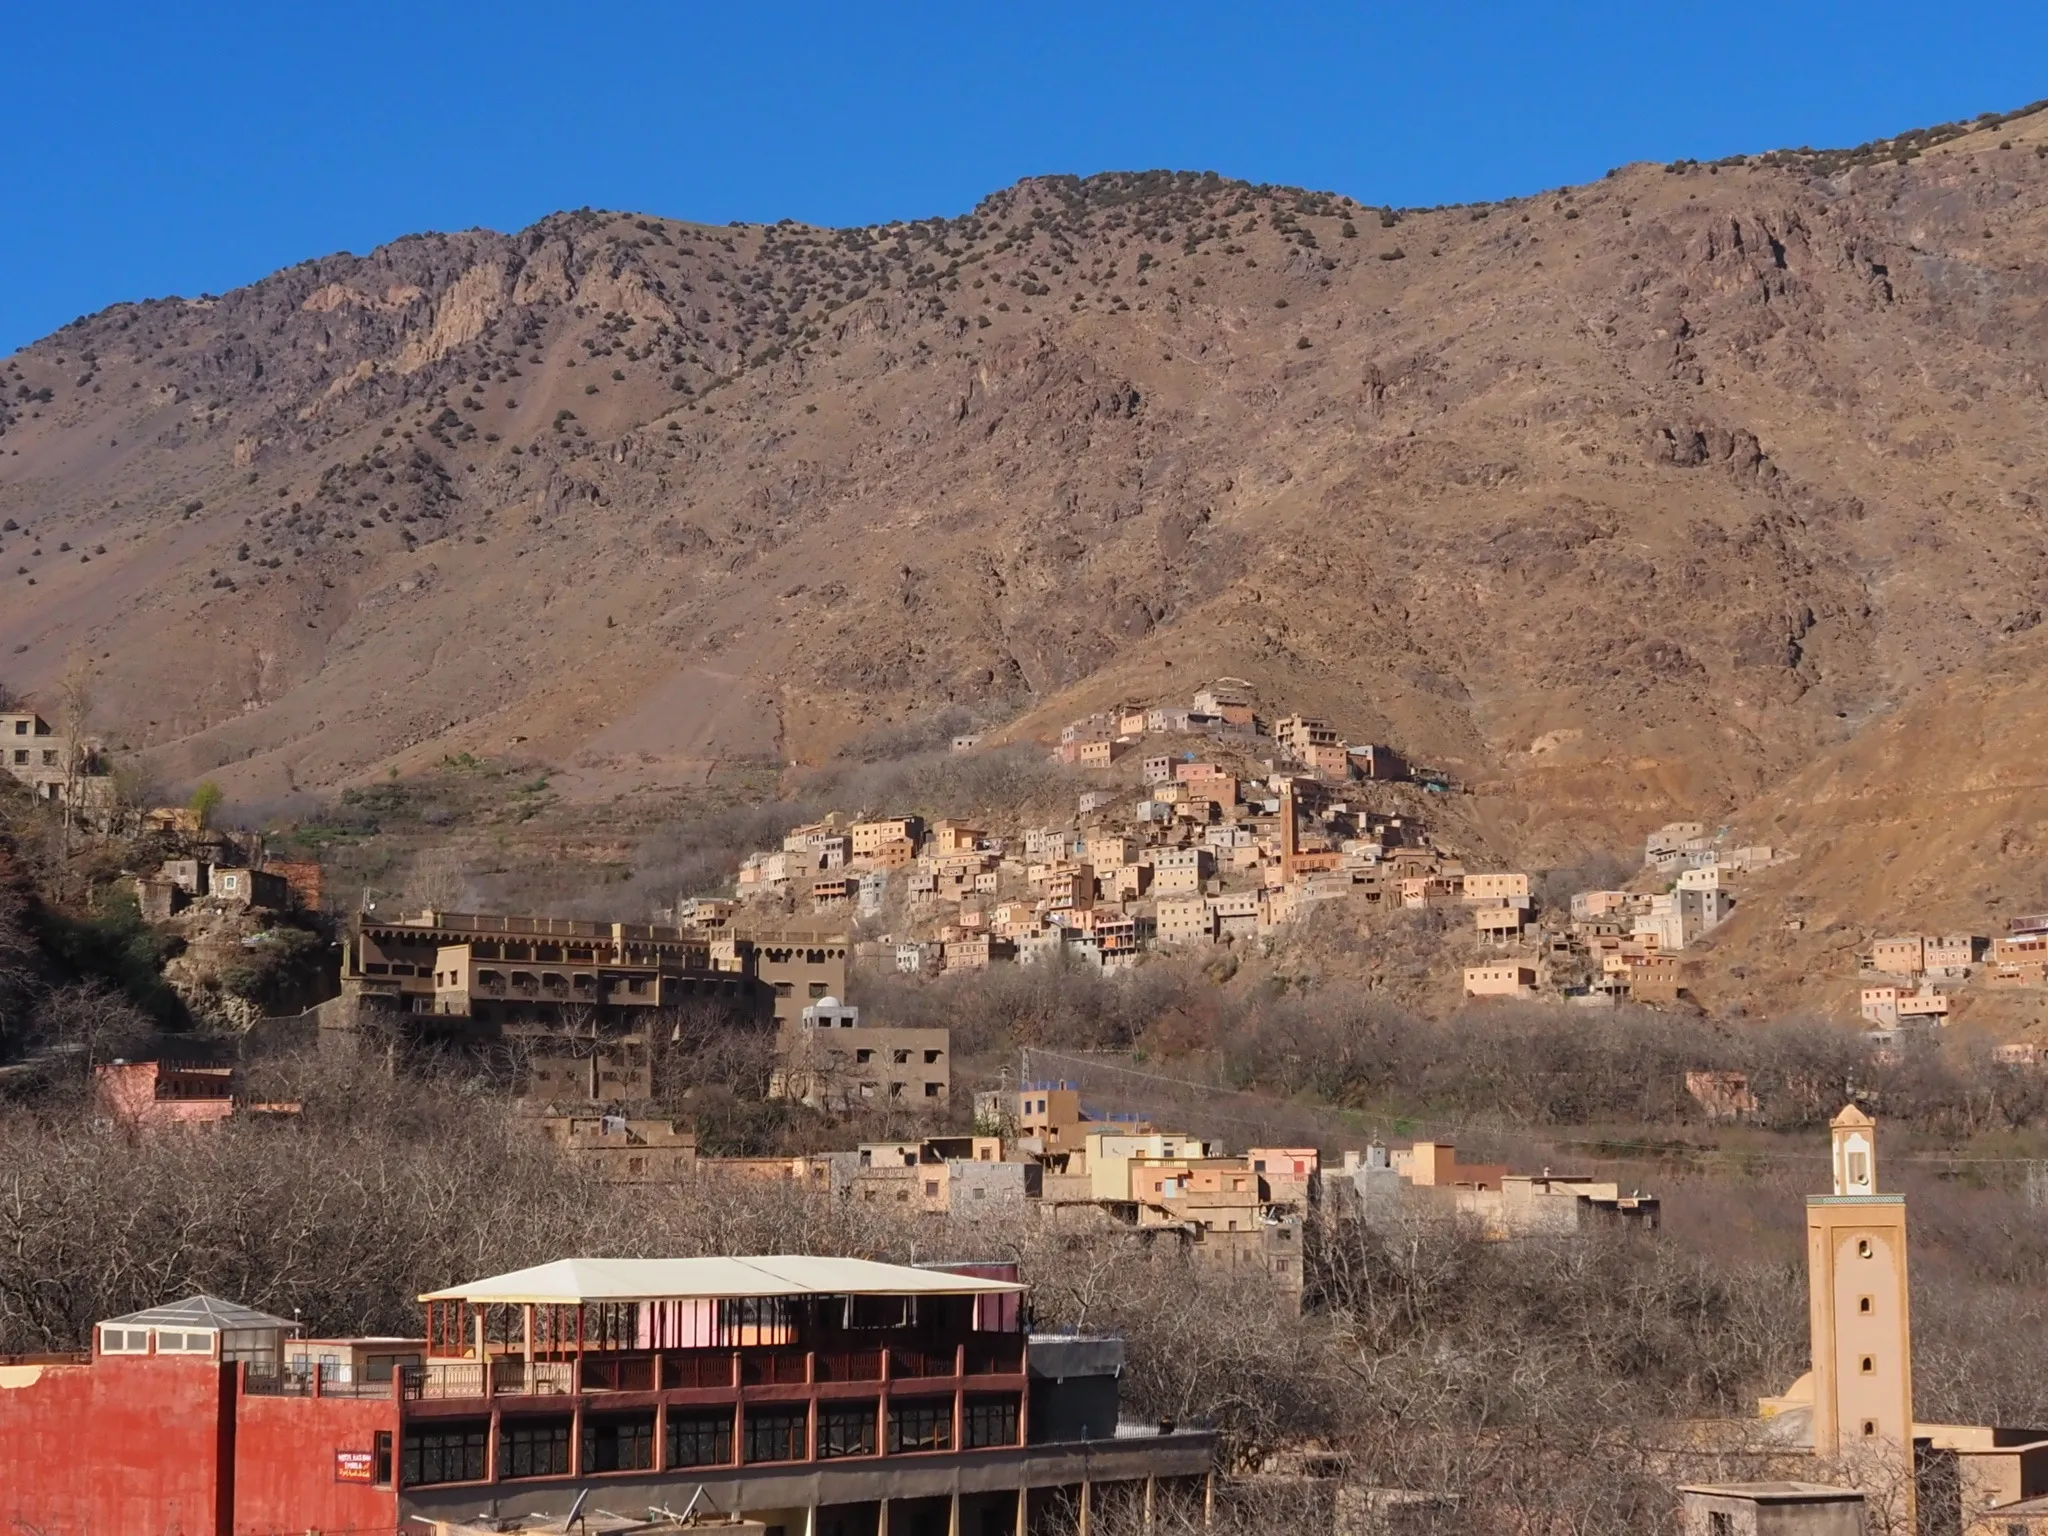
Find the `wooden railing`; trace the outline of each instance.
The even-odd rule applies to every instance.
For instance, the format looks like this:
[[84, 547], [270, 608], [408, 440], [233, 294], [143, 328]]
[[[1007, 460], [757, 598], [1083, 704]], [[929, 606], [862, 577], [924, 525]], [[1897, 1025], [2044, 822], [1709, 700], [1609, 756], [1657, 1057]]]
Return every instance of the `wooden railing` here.
[[821, 1382], [877, 1381], [881, 1378], [884, 1352], [880, 1350], [819, 1352], [816, 1357], [816, 1379]]
[[[1016, 1375], [1025, 1369], [1022, 1339], [984, 1340], [962, 1345], [927, 1347], [897, 1343], [884, 1348], [808, 1351], [791, 1348], [712, 1349], [586, 1353], [579, 1361], [527, 1362], [516, 1356], [494, 1359], [488, 1366], [489, 1396], [531, 1396], [695, 1390], [729, 1390], [736, 1386], [789, 1386], [828, 1383], [937, 1380], [961, 1376]], [[456, 1399], [485, 1397], [486, 1367], [473, 1360], [430, 1360], [423, 1365], [404, 1368], [400, 1391], [409, 1399]]]
[[[586, 1357], [581, 1364], [581, 1390], [587, 1391], [652, 1392], [660, 1385], [661, 1360], [653, 1354]], [[727, 1366], [726, 1381], [731, 1375]]]
[[741, 1381], [743, 1385], [803, 1385], [808, 1379], [808, 1358], [806, 1352], [790, 1350], [747, 1350], [741, 1354]]
[[889, 1375], [892, 1380], [921, 1379], [954, 1376], [957, 1368], [957, 1351], [951, 1348], [928, 1350], [905, 1346], [892, 1346], [889, 1350]]
[[731, 1388], [734, 1384], [734, 1362], [732, 1351], [705, 1350], [701, 1351], [667, 1352], [660, 1357], [663, 1388], [679, 1390]]

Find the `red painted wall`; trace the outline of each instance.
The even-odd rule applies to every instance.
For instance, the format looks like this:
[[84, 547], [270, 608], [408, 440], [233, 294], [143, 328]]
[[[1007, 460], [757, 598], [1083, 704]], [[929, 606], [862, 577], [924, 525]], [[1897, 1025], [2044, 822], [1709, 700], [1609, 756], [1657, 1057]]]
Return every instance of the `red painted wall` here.
[[337, 1450], [372, 1452], [377, 1429], [398, 1433], [398, 1403], [389, 1399], [297, 1398], [235, 1395], [233, 1367], [174, 1357], [100, 1357], [92, 1365], [0, 1366], [0, 1532], [53, 1536], [274, 1536], [311, 1530], [358, 1533], [397, 1531], [399, 1519], [394, 1489], [337, 1480]]
[[337, 1450], [371, 1452], [376, 1430], [391, 1431], [397, 1456], [398, 1404], [393, 1400], [245, 1396], [240, 1399], [236, 1419], [233, 1529], [236, 1536], [270, 1536], [274, 1533], [395, 1531], [399, 1524], [397, 1496], [393, 1488], [335, 1481]]
[[220, 1536], [227, 1530], [217, 1476], [227, 1400], [221, 1367], [206, 1359], [106, 1358], [87, 1366], [0, 1367], [0, 1529], [33, 1531], [43, 1536]]

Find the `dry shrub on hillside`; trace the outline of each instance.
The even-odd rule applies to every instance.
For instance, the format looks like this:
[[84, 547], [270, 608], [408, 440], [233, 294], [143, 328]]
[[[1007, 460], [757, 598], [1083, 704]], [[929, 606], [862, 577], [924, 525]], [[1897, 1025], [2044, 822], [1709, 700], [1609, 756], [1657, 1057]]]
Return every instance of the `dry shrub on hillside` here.
[[1685, 1090], [1690, 1070], [1747, 1072], [1766, 1128], [1790, 1131], [1822, 1126], [1852, 1093], [1886, 1119], [1943, 1136], [2048, 1126], [2048, 1073], [1998, 1064], [1983, 1045], [1957, 1041], [1881, 1054], [1860, 1034], [1812, 1017], [1723, 1021], [1643, 1008], [1584, 1009], [1544, 1003], [1470, 1005], [1436, 1019], [1338, 981], [1304, 987], [1276, 974], [1219, 986], [1219, 951], [1156, 961], [1114, 978], [1079, 966], [1009, 966], [924, 979], [872, 972], [858, 977], [853, 992], [875, 1021], [952, 1029], [960, 1055], [989, 1060], [1025, 1047], [1082, 1052], [1141, 1050], [1177, 1071], [1212, 1074], [1217, 1085], [1344, 1106], [1510, 1126], [1676, 1125], [1701, 1121], [1705, 1111]]
[[[135, 1138], [88, 1130], [71, 1107], [0, 1118], [0, 1352], [76, 1346], [94, 1320], [201, 1288], [301, 1319], [315, 1332], [407, 1332], [417, 1326], [416, 1294], [438, 1285], [569, 1254], [846, 1253], [900, 1261], [1016, 1257], [1033, 1285], [1037, 1325], [1118, 1330], [1129, 1343], [1123, 1394], [1131, 1418], [1215, 1419], [1242, 1469], [1306, 1442], [1333, 1448], [1354, 1485], [1420, 1487], [1445, 1495], [1447, 1531], [1650, 1532], [1668, 1517], [1670, 1473], [1657, 1426], [1693, 1414], [1746, 1416], [1756, 1393], [1780, 1391], [1804, 1366], [1805, 1312], [1797, 1195], [1804, 1176], [1699, 1175], [1667, 1194], [1687, 1212], [1668, 1232], [1495, 1245], [1435, 1207], [1397, 1203], [1309, 1249], [1312, 1309], [1299, 1316], [1256, 1276], [1191, 1262], [1172, 1245], [1109, 1226], [1077, 1231], [1024, 1214], [979, 1223], [905, 1214], [784, 1184], [703, 1176], [673, 1190], [623, 1189], [584, 1178], [521, 1117], [475, 1083], [390, 1076], [349, 1060], [272, 1062], [259, 1090], [305, 1100], [300, 1124]], [[2041, 1241], [2017, 1198], [1985, 1190], [1948, 1203], [1916, 1184], [1916, 1295], [1923, 1414], [2025, 1421], [2048, 1417], [2036, 1290]], [[1254, 1475], [1225, 1501], [1224, 1530], [1269, 1529], [1278, 1512], [1328, 1499], [1329, 1488]], [[1748, 1207], [1769, 1208], [1767, 1223], [1744, 1225]]]
[[1107, 981], [1099, 973], [1076, 965], [997, 966], [981, 972], [955, 972], [927, 981], [883, 971], [859, 975], [853, 996], [878, 1020], [910, 1027], [950, 1027], [956, 1055], [977, 1056], [1034, 1046], [1092, 1050], [1125, 1050], [1162, 1017], [1182, 1007], [1193, 984], [1187, 969], [1166, 965], [1148, 966], [1121, 980]]

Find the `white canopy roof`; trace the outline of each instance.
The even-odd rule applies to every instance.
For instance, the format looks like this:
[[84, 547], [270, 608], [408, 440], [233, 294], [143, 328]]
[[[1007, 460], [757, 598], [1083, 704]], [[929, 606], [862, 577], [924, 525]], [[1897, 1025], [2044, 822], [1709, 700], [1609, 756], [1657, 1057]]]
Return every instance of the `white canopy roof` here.
[[421, 1295], [420, 1301], [464, 1301], [472, 1303], [549, 1304], [822, 1295], [959, 1295], [1017, 1293], [1027, 1288], [1017, 1283], [854, 1258], [779, 1255], [775, 1256], [660, 1259], [573, 1258], [560, 1260]]

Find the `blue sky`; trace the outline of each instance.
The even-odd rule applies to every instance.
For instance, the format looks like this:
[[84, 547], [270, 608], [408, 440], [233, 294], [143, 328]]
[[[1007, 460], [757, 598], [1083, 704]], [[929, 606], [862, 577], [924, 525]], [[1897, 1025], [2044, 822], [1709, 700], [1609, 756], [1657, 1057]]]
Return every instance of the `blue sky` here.
[[1836, 145], [2048, 96], [2048, 5], [1988, 0], [1966, 7], [1791, 0], [1769, 7], [1599, 3], [1334, 4], [1092, 3], [574, 4], [273, 0], [269, 5], [0, 1], [0, 353], [118, 299], [221, 290], [305, 258], [434, 228], [517, 228], [556, 208], [592, 205], [691, 218], [859, 223], [963, 211], [986, 192], [1032, 173], [1159, 167], [1204, 169], [1407, 205], [1497, 197], [1590, 178], [1628, 159], [1704, 157], [1796, 144]]

